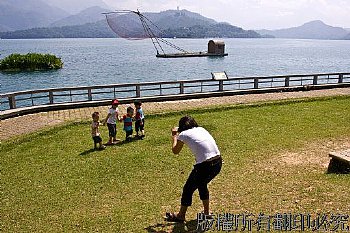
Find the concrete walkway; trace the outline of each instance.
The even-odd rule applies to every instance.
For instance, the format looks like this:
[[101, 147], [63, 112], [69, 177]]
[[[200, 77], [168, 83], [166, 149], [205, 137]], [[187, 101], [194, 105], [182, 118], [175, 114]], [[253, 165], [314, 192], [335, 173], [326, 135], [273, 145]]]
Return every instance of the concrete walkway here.
[[[207, 107], [221, 105], [245, 104], [252, 103], [279, 100], [305, 98], [344, 95], [350, 96], [350, 88], [338, 88], [334, 89], [318, 90], [299, 92], [287, 92], [275, 93], [259, 94], [239, 95], [223, 97], [218, 97], [179, 101], [172, 101], [156, 103], [145, 103], [143, 107], [145, 114], [150, 114], [168, 112], [170, 112]], [[11, 140], [13, 137], [33, 132], [52, 126], [58, 125], [67, 122], [76, 122], [90, 119], [92, 112], [96, 111], [100, 112], [102, 120], [106, 115], [108, 109], [107, 105], [102, 107], [83, 108], [77, 109], [65, 110], [37, 113], [8, 119], [0, 121], [0, 142], [6, 140]], [[118, 107], [122, 114], [126, 112], [126, 105], [122, 105]]]

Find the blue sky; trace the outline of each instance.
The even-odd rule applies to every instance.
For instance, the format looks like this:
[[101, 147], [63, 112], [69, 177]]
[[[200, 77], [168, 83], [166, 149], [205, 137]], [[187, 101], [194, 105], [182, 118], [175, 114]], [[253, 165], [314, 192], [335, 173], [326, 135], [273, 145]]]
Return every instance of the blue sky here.
[[142, 12], [158, 12], [163, 10], [180, 8], [196, 12], [220, 22], [225, 22], [242, 27], [245, 29], [275, 29], [299, 26], [306, 22], [314, 20], [321, 20], [329, 25], [350, 28], [350, 0], [214, 0], [147, 0], [103, 0], [109, 5], [117, 9], [127, 9], [134, 10], [138, 9]]

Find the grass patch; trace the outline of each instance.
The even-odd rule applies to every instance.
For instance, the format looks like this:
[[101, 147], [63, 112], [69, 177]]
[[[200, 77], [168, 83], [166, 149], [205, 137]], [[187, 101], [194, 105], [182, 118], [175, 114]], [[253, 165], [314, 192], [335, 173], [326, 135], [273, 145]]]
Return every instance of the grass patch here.
[[[78, 231], [131, 232], [181, 231], [178, 226], [165, 223], [162, 217], [166, 211], [177, 211], [183, 185], [192, 167], [194, 160], [187, 147], [179, 156], [172, 155], [170, 148], [170, 130], [184, 113], [188, 113], [195, 117], [198, 123], [208, 129], [216, 139], [224, 159], [223, 170], [210, 186], [213, 213], [239, 213], [246, 211], [256, 214], [263, 212], [267, 214], [288, 213], [350, 213], [350, 198], [348, 194], [350, 179], [349, 175], [333, 175], [325, 174], [325, 168], [320, 164], [299, 164], [292, 166], [281, 162], [281, 156], [286, 152], [298, 153], [314, 143], [316, 148], [319, 143], [341, 139], [350, 138], [350, 97], [325, 99], [308, 102], [276, 102], [276, 104], [260, 104], [253, 107], [231, 107], [149, 116], [146, 122], [146, 139], [110, 147], [103, 151], [91, 151], [93, 145], [90, 135], [90, 123], [84, 122], [61, 126], [3, 143], [0, 147], [1, 157], [1, 228], [6, 232], [22, 231], [39, 232]], [[193, 206], [189, 209], [188, 220], [195, 219], [197, 213], [201, 211], [201, 204], [196, 192]], [[106, 126], [102, 131], [102, 137], [106, 141], [108, 134]], [[118, 137], [125, 138], [119, 124]], [[316, 160], [326, 156], [317, 153]]]

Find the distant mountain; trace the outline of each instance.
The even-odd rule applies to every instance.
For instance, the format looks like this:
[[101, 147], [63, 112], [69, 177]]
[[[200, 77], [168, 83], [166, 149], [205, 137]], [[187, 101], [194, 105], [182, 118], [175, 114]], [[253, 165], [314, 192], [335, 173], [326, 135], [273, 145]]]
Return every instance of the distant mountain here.
[[49, 26], [54, 27], [69, 26], [78, 25], [82, 25], [88, 23], [94, 23], [98, 21], [102, 20], [106, 17], [101, 13], [110, 11], [97, 6], [93, 6], [82, 11], [77, 14], [69, 16], [53, 23]]
[[5, 26], [0, 23], [0, 32], [10, 31], [9, 30], [11, 29], [9, 27]]
[[88, 8], [95, 6], [106, 9], [110, 9], [111, 7], [106, 4], [103, 0], [45, 0], [46, 3], [52, 6], [54, 6], [62, 9], [71, 14], [76, 14]]
[[0, 0], [0, 26], [1, 30], [17, 30], [30, 28], [47, 26], [51, 23], [58, 20], [68, 16], [69, 14], [63, 10], [49, 5], [42, 0]]
[[200, 25], [196, 25], [189, 27], [173, 28], [169, 28], [164, 31], [165, 33], [164, 37], [173, 38], [171, 37], [184, 38], [261, 38], [261, 35], [254, 31], [249, 30], [249, 31], [243, 29], [226, 23], [215, 23], [217, 24]]
[[203, 16], [197, 13], [191, 12], [187, 10], [166, 10], [168, 11], [163, 11], [159, 13], [144, 13], [144, 15], [157, 25], [159, 27], [163, 29], [173, 28], [190, 27], [197, 25], [203, 25], [214, 24], [218, 23], [214, 20]]
[[[145, 17], [153, 22], [157, 27], [152, 26], [152, 24], [149, 25], [154, 34], [160, 37], [171, 38], [175, 37], [180, 38], [207, 38], [211, 37], [218, 38], [216, 37], [237, 38], [260, 38], [261, 36], [257, 33], [253, 31], [247, 31], [235, 26], [233, 26], [227, 23], [218, 23], [214, 20], [186, 10], [168, 10], [158, 13], [142, 13]], [[123, 37], [137, 37], [145, 34], [137, 16], [131, 13], [119, 16], [111, 20], [110, 25]], [[158, 28], [162, 30], [163, 34], [159, 32]], [[123, 29], [127, 27], [127, 30]]]
[[340, 27], [335, 27], [327, 25], [319, 20], [315, 20], [317, 21], [312, 21], [304, 24], [298, 27], [289, 28], [285, 29], [273, 30], [257, 30], [257, 32], [263, 35], [271, 35], [278, 38], [283, 38], [304, 39], [331, 39], [329, 40], [335, 39], [335, 40], [339, 39], [343, 39], [350, 33], [344, 29]]
[[[178, 11], [171, 10], [158, 13], [144, 13], [145, 17], [150, 20], [165, 33], [157, 36], [165, 37], [192, 38], [211, 38], [215, 37], [238, 38], [260, 38], [261, 36], [254, 31], [247, 31], [227, 23], [218, 23], [214, 20], [204, 17], [199, 14], [184, 10]], [[94, 23], [89, 23], [81, 25], [57, 27], [45, 28], [37, 28], [12, 32], [0, 33], [0, 38], [61, 38], [65, 37], [70, 38], [75, 37], [79, 38], [94, 37], [116, 37], [104, 19]], [[137, 14], [128, 14], [116, 15], [114, 27], [124, 30], [128, 34], [122, 35], [119, 33], [122, 37], [135, 37], [146, 35]], [[101, 16], [101, 8], [93, 7], [74, 16], [68, 17], [55, 23], [54, 25], [75, 24], [88, 21], [89, 17], [97, 19]], [[156, 27], [149, 25], [153, 28]]]
[[[166, 36], [159, 31], [162, 30], [171, 30], [181, 28], [187, 28], [195, 26], [201, 26], [212, 25], [217, 23], [215, 20], [204, 17], [199, 14], [195, 13], [185, 10], [169, 10], [158, 13], [142, 13], [145, 20], [149, 25], [153, 33], [159, 37]], [[111, 27], [115, 29], [117, 33], [123, 37], [136, 37], [141, 36], [145, 34], [143, 27], [139, 18], [136, 14], [132, 13], [122, 14], [109, 15], [110, 20], [108, 21]]]
[[51, 38], [111, 38], [115, 37], [115, 35], [105, 22], [105, 20], [103, 20], [93, 23], [88, 23], [83, 25], [69, 26], [58, 27], [44, 28], [36, 28], [24, 30], [20, 30], [12, 32], [0, 32], [0, 38], [5, 39], [28, 39]]
[[[144, 19], [147, 23], [154, 34], [159, 37], [174, 37], [172, 36], [168, 36], [171, 30], [176, 30], [187, 29], [191, 27], [198, 26], [206, 26], [216, 24], [218, 23], [215, 20], [204, 17], [199, 14], [195, 13], [185, 10], [169, 10], [158, 13], [143, 13]], [[109, 20], [108, 21], [109, 25], [113, 28], [118, 35], [124, 37], [144, 37], [146, 33], [145, 32], [141, 23], [140, 18], [136, 14], [133, 13], [110, 15], [108, 15]], [[175, 37], [181, 37], [179, 34]], [[162, 31], [167, 31], [164, 33], [160, 32]]]

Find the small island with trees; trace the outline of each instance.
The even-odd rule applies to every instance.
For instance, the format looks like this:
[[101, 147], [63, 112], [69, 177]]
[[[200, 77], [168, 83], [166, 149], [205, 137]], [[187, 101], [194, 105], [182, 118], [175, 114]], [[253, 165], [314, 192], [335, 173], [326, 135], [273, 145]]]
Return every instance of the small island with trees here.
[[59, 58], [54, 55], [48, 54], [29, 53], [24, 55], [18, 54], [12, 54], [6, 57], [0, 61], [0, 71], [8, 72], [31, 71], [55, 70], [63, 68], [63, 63], [60, 58]]

